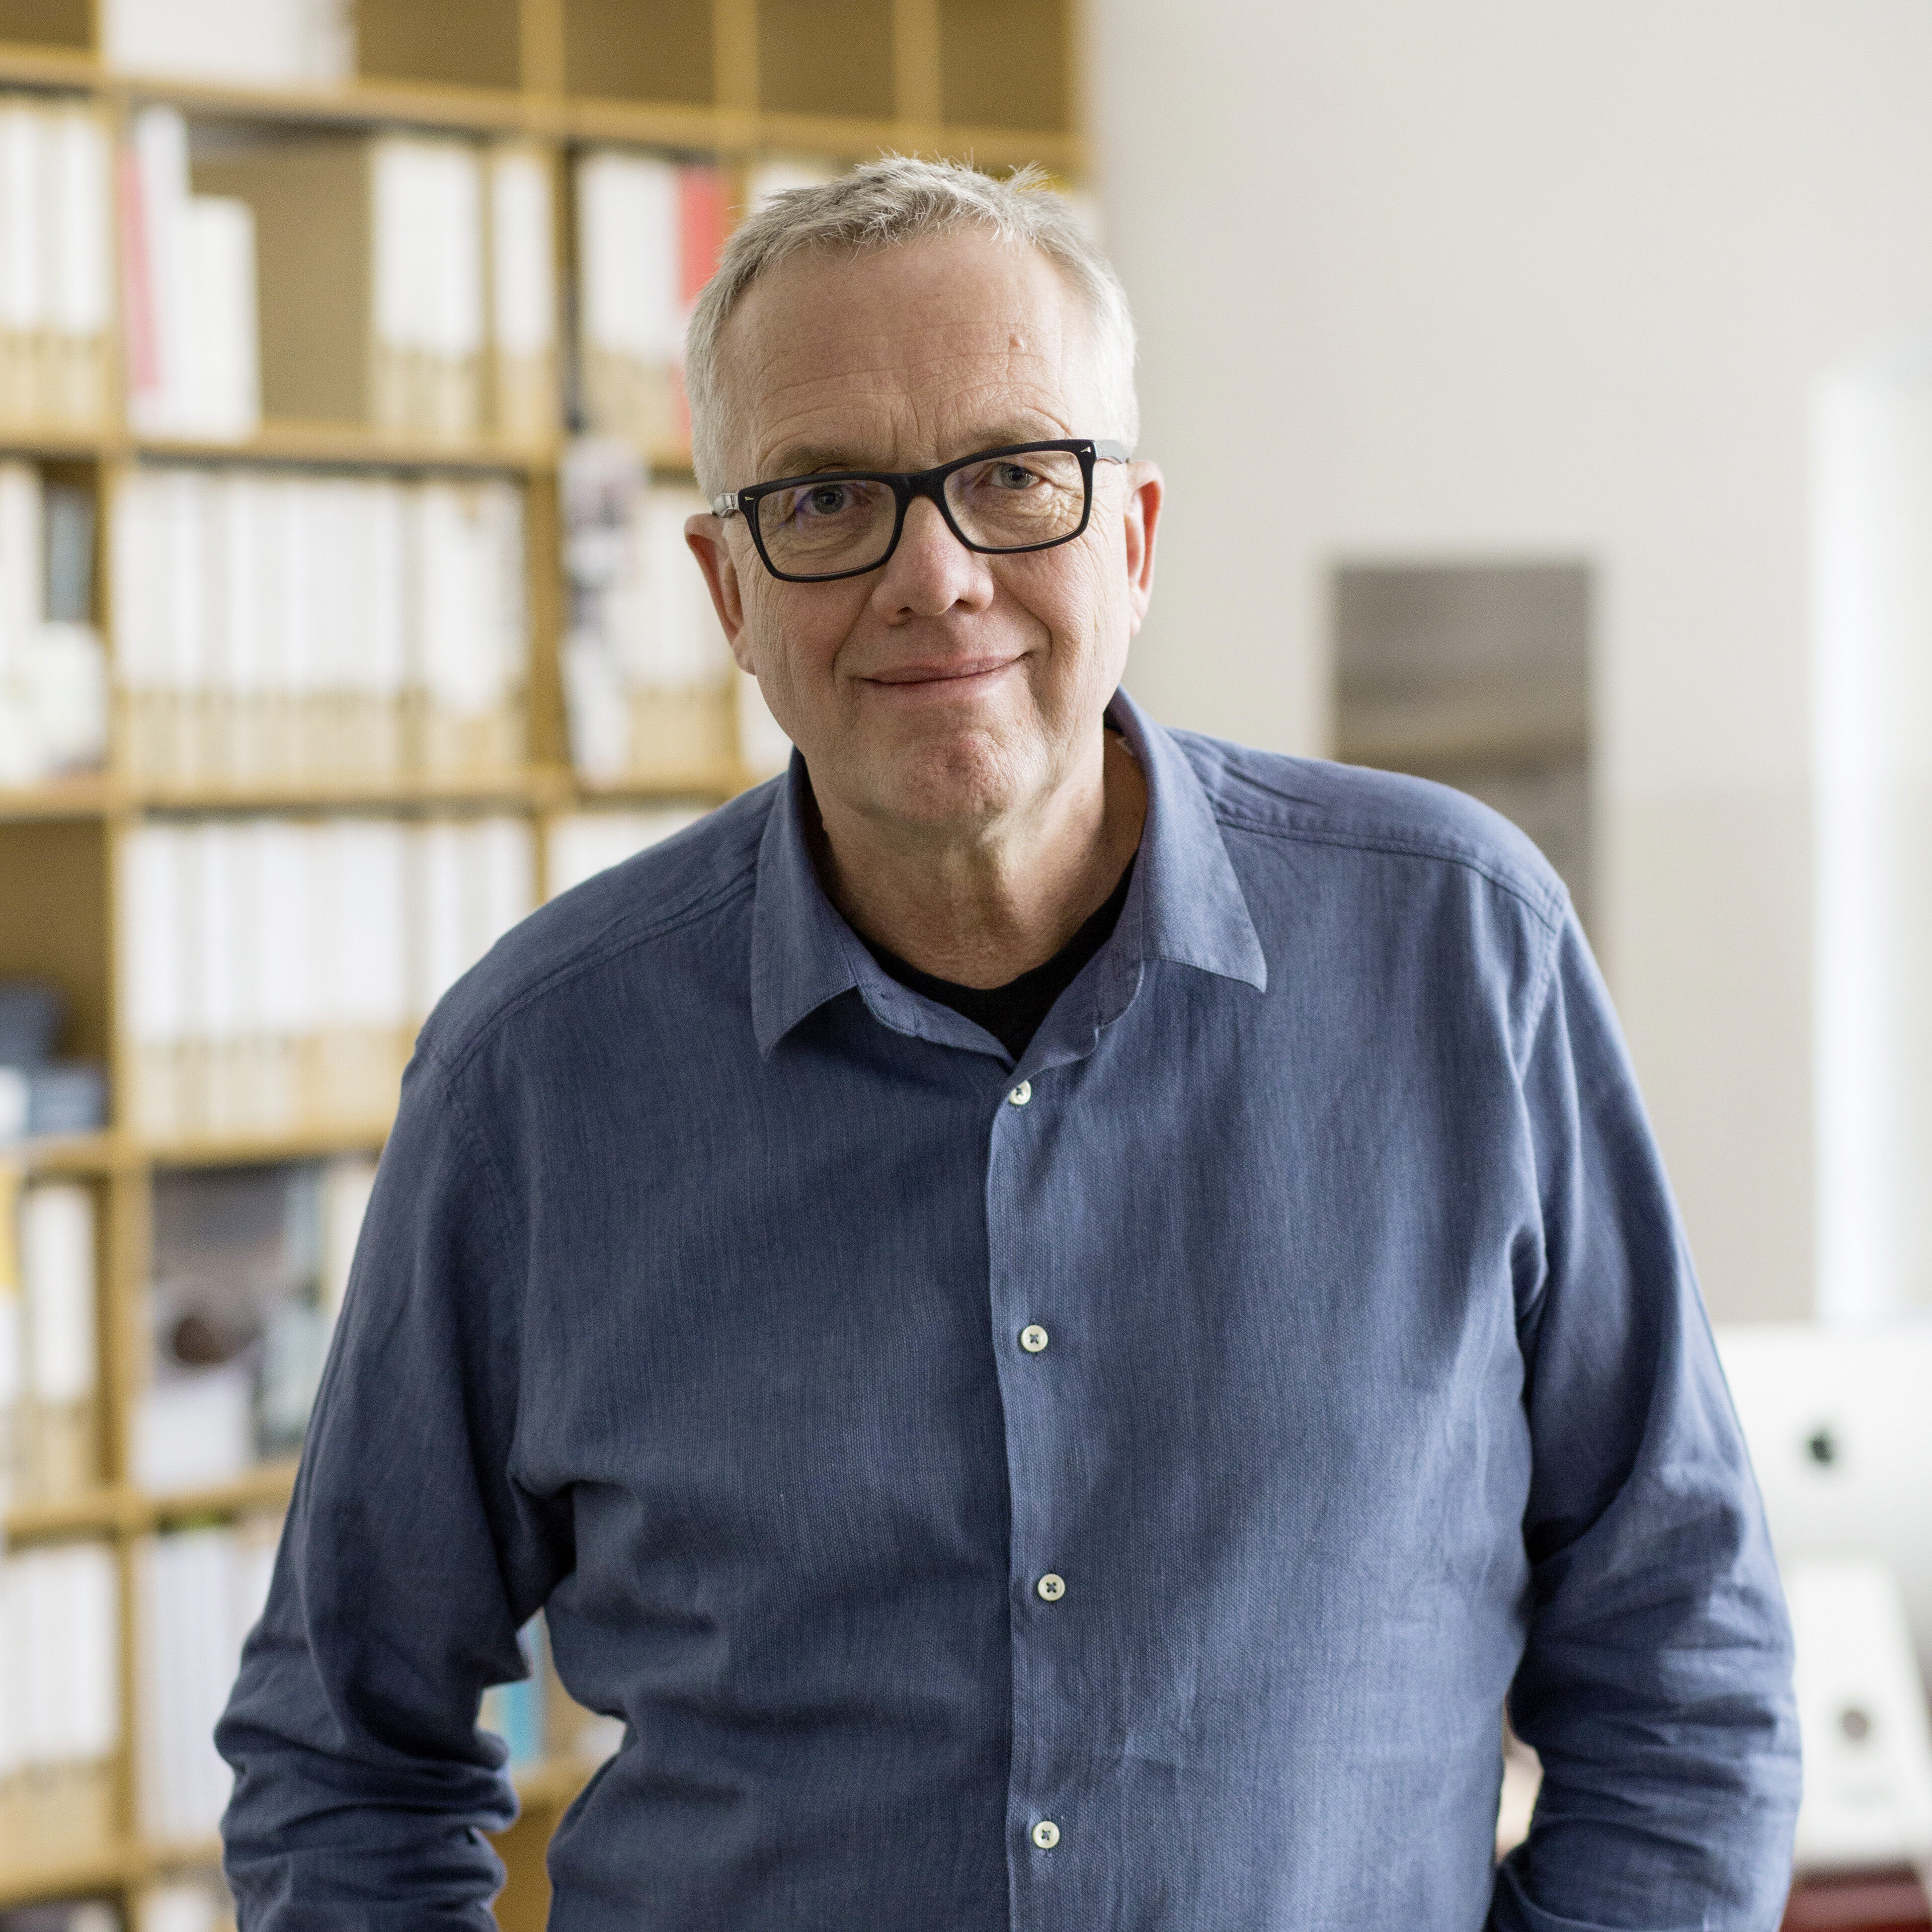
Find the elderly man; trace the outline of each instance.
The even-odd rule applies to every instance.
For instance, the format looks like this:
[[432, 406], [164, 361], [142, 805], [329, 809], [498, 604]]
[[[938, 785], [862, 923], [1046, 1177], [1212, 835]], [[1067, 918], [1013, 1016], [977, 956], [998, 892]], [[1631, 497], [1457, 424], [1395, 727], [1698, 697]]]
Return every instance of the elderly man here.
[[[247, 1930], [488, 1923], [496, 1864], [479, 1834], [513, 1814], [500, 1743], [476, 1727], [481, 1690], [518, 1673], [518, 1628], [542, 1607], [562, 1682], [624, 1737], [555, 1836], [554, 1924], [567, 1932], [1529, 1932], [1770, 1928], [1781, 1898], [1797, 1780], [1785, 1626], [1761, 1520], [1670, 1202], [1601, 988], [1559, 884], [1508, 826], [1450, 791], [1162, 730], [1118, 688], [1150, 591], [1162, 479], [1133, 458], [1132, 332], [1116, 280], [1060, 203], [1034, 186], [901, 159], [782, 198], [734, 236], [691, 333], [698, 469], [715, 507], [689, 530], [731, 646], [798, 746], [788, 774], [551, 904], [497, 947], [424, 1028], [380, 1175], [274, 1581], [220, 1738], [238, 1773], [227, 1856]], [[1504, 1701], [1546, 1770], [1534, 1831], [1498, 1874], [1492, 1854]]]

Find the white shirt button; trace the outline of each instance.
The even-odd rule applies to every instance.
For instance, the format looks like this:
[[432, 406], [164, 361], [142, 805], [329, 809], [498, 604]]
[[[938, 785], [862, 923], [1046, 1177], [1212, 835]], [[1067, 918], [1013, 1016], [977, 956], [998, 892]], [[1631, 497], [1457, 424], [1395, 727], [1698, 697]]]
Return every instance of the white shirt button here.
[[1033, 1324], [1024, 1328], [1020, 1332], [1018, 1339], [1022, 1346], [1028, 1353], [1037, 1354], [1046, 1349], [1049, 1342], [1048, 1332], [1040, 1324]]
[[1036, 1593], [1042, 1600], [1049, 1603], [1056, 1602], [1064, 1597], [1066, 1587], [1063, 1578], [1055, 1573], [1047, 1573], [1040, 1578], [1036, 1586]]
[[1006, 1097], [1010, 1105], [1017, 1107], [1023, 1107], [1028, 1104], [1032, 1096], [1032, 1090], [1030, 1082], [1023, 1080], [1011, 1090]]
[[1034, 1824], [1030, 1834], [1034, 1844], [1042, 1851], [1051, 1850], [1059, 1843], [1060, 1834], [1058, 1826], [1052, 1820], [1042, 1820]]

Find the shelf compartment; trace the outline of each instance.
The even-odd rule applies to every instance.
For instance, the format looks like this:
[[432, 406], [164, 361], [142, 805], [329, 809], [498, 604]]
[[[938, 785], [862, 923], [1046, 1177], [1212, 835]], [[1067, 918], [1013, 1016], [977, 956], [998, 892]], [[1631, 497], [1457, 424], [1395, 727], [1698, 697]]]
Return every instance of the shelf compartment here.
[[7, 914], [0, 922], [0, 977], [44, 980], [58, 988], [68, 1007], [65, 1034], [57, 1049], [63, 1057], [106, 1060], [112, 1039], [109, 943], [110, 868], [104, 827], [90, 817], [64, 812], [61, 816], [12, 819], [0, 826], [0, 904]]
[[358, 75], [365, 80], [502, 91], [512, 95], [520, 82], [522, 63], [518, 0], [358, 0], [355, 13]]
[[658, 0], [646, 22], [634, 0], [565, 0], [563, 11], [564, 90], [574, 97], [708, 109], [716, 95], [716, 45], [711, 0]]
[[758, 60], [759, 106], [767, 112], [883, 120], [897, 118], [892, 0], [762, 0], [758, 9]]
[[1070, 58], [1070, 26], [1066, 0], [940, 0], [940, 118], [949, 128], [984, 127], [1064, 134], [1073, 124]]

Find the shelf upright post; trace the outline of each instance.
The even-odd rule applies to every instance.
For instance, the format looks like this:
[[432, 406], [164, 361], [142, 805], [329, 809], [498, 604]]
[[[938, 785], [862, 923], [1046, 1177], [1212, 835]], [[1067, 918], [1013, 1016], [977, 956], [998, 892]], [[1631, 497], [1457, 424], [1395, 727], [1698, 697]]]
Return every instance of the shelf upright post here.
[[715, 89], [721, 130], [720, 148], [732, 149], [748, 146], [756, 127], [760, 100], [759, 62], [759, 0], [712, 0]]
[[[519, 0], [519, 86], [526, 110], [539, 102], [551, 105], [560, 100], [565, 92], [565, 43], [564, 0]], [[548, 125], [548, 122], [526, 116], [536, 125]]]
[[940, 0], [892, 0], [892, 24], [894, 80], [894, 107], [899, 145], [916, 153], [938, 146], [941, 110]]

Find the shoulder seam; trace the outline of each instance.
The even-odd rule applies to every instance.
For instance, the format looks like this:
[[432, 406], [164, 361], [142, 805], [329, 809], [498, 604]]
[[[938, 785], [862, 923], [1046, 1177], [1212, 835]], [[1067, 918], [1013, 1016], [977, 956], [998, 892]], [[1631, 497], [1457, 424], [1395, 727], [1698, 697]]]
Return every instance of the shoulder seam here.
[[1560, 904], [1534, 896], [1522, 884], [1465, 850], [1422, 838], [1404, 839], [1390, 836], [1376, 836], [1342, 830], [1282, 825], [1244, 817], [1212, 800], [1210, 806], [1217, 822], [1233, 829], [1296, 842], [1331, 845], [1453, 863], [1473, 872], [1516, 900], [1552, 932], [1561, 932], [1562, 921]]
[[1552, 933], [1546, 947], [1532, 996], [1526, 1009], [1522, 1051], [1522, 1064], [1516, 1070], [1519, 1083], [1526, 1076], [1534, 1042], [1553, 997], [1564, 934], [1560, 924]]
[[625, 952], [695, 922], [737, 895], [756, 872], [755, 852], [731, 878], [657, 919], [645, 928], [594, 941], [526, 987], [479, 1023], [460, 1051], [448, 1057], [432, 1044], [426, 1049], [453, 1081], [482, 1048], [521, 1010], [568, 979], [594, 968]]

